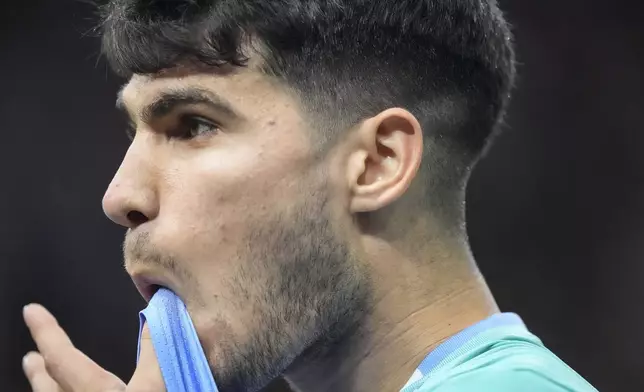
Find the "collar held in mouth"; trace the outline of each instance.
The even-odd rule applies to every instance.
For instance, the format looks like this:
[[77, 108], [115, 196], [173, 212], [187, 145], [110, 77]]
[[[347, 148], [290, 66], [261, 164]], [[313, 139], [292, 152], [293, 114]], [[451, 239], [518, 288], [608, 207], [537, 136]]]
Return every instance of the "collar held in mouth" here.
[[137, 352], [137, 363], [140, 354], [141, 338], [141, 333], [144, 323], [147, 322], [154, 348], [165, 384], [168, 392], [218, 392], [217, 387], [192, 321], [182, 300], [173, 292], [165, 288], [161, 288], [154, 295], [145, 309], [139, 313], [140, 326], [139, 331], [139, 346]]

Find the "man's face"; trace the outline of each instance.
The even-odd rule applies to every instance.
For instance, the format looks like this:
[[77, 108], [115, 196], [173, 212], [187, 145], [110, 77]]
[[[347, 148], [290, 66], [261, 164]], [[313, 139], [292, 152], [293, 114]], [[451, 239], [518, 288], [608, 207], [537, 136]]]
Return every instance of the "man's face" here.
[[368, 279], [365, 270], [353, 257], [336, 218], [341, 204], [341, 181], [335, 181], [332, 154], [319, 159], [311, 136], [312, 132], [295, 100], [267, 77], [248, 68], [231, 74], [169, 72], [155, 77], [134, 76], [122, 92], [121, 101], [135, 124], [136, 135], [104, 198], [104, 209], [111, 219], [128, 228], [124, 246], [125, 266], [144, 296], [149, 297], [155, 285], [166, 286], [176, 292], [186, 303], [221, 391], [257, 390], [281, 372], [307, 347], [331, 334], [335, 335], [358, 314], [368, 296]]

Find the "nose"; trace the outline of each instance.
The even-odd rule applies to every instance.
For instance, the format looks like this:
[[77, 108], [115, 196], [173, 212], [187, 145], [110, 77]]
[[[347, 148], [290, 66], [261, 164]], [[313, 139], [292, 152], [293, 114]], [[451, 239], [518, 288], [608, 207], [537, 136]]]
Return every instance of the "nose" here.
[[103, 209], [108, 218], [114, 222], [129, 229], [135, 228], [157, 217], [159, 210], [158, 198], [154, 182], [154, 176], [150, 167], [140, 155], [133, 152], [131, 148], [126, 155], [120, 167], [109, 186], [103, 198]]

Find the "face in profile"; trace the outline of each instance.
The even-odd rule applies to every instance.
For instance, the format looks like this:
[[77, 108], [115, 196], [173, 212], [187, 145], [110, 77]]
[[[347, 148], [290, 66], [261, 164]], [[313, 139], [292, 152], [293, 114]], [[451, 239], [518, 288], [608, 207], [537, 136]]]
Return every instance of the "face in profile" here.
[[185, 301], [221, 390], [258, 390], [281, 372], [306, 349], [316, 344], [329, 344], [328, 337], [339, 333], [357, 317], [369, 297], [367, 271], [353, 256], [338, 216], [343, 207], [342, 177], [335, 175], [333, 152], [318, 155], [312, 129], [296, 100], [274, 81], [249, 67], [227, 74], [188, 72], [175, 69], [156, 76], [133, 76], [118, 98], [133, 123], [133, 141], [103, 200], [104, 209], [110, 218], [128, 229], [124, 245], [125, 267], [144, 297], [150, 298], [156, 286], [167, 286]]

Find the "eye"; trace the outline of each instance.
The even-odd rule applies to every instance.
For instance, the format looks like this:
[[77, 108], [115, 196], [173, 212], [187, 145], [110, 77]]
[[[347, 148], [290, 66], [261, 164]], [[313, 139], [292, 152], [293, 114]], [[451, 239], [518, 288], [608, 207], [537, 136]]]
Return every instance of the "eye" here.
[[208, 136], [219, 131], [219, 126], [213, 122], [202, 117], [196, 116], [184, 116], [180, 118], [180, 123], [176, 132], [171, 136], [183, 139], [191, 139], [199, 137]]

